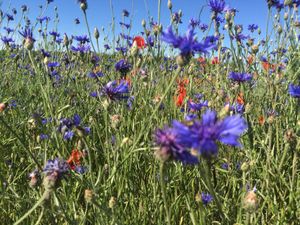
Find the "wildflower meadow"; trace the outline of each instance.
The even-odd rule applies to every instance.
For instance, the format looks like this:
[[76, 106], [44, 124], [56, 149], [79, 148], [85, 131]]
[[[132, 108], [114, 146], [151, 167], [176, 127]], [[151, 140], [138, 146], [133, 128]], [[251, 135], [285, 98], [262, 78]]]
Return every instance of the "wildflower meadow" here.
[[[99, 0], [6, 0], [0, 2], [0, 157], [0, 224], [38, 224], [169, 225], [242, 224], [295, 225], [300, 224], [300, 54], [299, 40], [300, 36], [299, 0], [255, 0], [257, 16], [266, 15], [257, 25], [235, 7], [236, 1], [224, 0]], [[97, 9], [93, 4], [108, 2], [102, 17], [109, 24], [102, 24], [94, 19]], [[137, 20], [134, 13], [146, 7], [143, 19]], [[184, 4], [191, 4], [190, 10], [180, 10]], [[252, 1], [239, 0], [248, 6]], [[72, 21], [67, 23], [60, 16]]]

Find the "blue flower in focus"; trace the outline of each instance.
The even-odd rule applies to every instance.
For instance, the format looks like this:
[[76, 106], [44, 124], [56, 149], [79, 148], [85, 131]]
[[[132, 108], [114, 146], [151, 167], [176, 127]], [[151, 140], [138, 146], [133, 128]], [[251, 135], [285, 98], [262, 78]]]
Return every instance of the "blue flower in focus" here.
[[245, 73], [241, 73], [231, 72], [228, 77], [228, 79], [229, 79], [236, 82], [240, 83], [248, 81], [251, 81], [252, 79], [252, 75], [250, 74]]
[[171, 26], [169, 26], [166, 31], [162, 32], [162, 40], [170, 44], [175, 48], [177, 48], [181, 51], [181, 55], [185, 56], [189, 56], [195, 52], [204, 53], [208, 53], [208, 51], [212, 49], [216, 46], [215, 43], [211, 43], [210, 38], [206, 38], [203, 42], [199, 43], [194, 37], [195, 36], [194, 29], [192, 29], [192, 28], [187, 31], [186, 36], [177, 36], [174, 34]]
[[33, 38], [33, 34], [31, 29], [29, 28], [25, 29], [24, 31], [20, 32], [19, 32], [21, 36], [22, 36], [26, 39], [31, 40], [29, 41], [35, 42], [35, 39]]
[[81, 44], [89, 43], [90, 41], [88, 37], [86, 36], [88, 35], [84, 35], [80, 36], [73, 36], [73, 39], [77, 41]]
[[296, 98], [300, 98], [300, 86], [295, 86], [297, 85], [290, 84], [289, 87], [289, 93], [292, 97]]

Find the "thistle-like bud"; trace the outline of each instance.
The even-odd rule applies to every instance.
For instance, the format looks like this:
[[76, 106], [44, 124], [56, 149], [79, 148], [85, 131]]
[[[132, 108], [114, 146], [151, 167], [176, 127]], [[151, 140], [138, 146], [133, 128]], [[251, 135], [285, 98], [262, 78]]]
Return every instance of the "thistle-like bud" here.
[[99, 39], [100, 35], [98, 29], [96, 27], [94, 30], [94, 37], [97, 39]]
[[286, 12], [284, 15], [284, 20], [288, 20], [289, 14]]
[[261, 33], [261, 29], [259, 27], [257, 31], [260, 36]]
[[291, 6], [293, 4], [293, 0], [285, 0], [284, 3], [285, 6]]
[[63, 40], [64, 46], [69, 46], [70, 42], [69, 43], [69, 39], [67, 35], [68, 34], [64, 34], [64, 39]]
[[138, 55], [139, 51], [139, 49], [137, 45], [136, 41], [134, 41], [132, 46], [130, 50], [130, 54], [132, 57], [136, 57]]
[[254, 55], [255, 54], [259, 51], [259, 45], [253, 45], [252, 44], [251, 49]]
[[26, 38], [25, 40], [24, 47], [29, 50], [29, 51], [33, 49], [34, 45], [34, 41], [30, 38]]
[[145, 29], [146, 25], [146, 22], [143, 18], [141, 25], [142, 23], [142, 27], [144, 27]]
[[243, 201], [243, 207], [244, 207], [246, 211], [250, 212], [254, 212], [257, 208], [258, 206], [258, 202], [259, 204], [257, 196], [254, 190], [250, 190], [252, 191], [248, 191]]
[[166, 147], [160, 147], [160, 148], [156, 150], [154, 154], [156, 158], [163, 162], [165, 162], [169, 160], [171, 156], [169, 149]]
[[281, 26], [279, 24], [278, 29], [278, 33], [281, 34], [283, 30]]
[[121, 116], [117, 114], [113, 115], [110, 117], [112, 126], [115, 130], [116, 129], [120, 123], [121, 119]]
[[232, 17], [232, 13], [231, 15], [230, 11], [227, 11], [225, 15], [225, 18], [227, 22], [230, 22]]
[[168, 1], [167, 5], [169, 10], [173, 9], [172, 8], [172, 4], [171, 0], [168, 0]]
[[87, 2], [82, 2], [80, 5], [81, 10], [86, 11], [88, 6], [87, 7]]
[[0, 103], [0, 113], [4, 111], [6, 107], [6, 104], [4, 103]]
[[87, 188], [84, 192], [84, 198], [87, 203], [91, 203], [94, 199], [94, 192], [92, 190], [88, 189]]
[[117, 202], [115, 197], [112, 196], [109, 201], [109, 208], [112, 208], [110, 209], [114, 208]]

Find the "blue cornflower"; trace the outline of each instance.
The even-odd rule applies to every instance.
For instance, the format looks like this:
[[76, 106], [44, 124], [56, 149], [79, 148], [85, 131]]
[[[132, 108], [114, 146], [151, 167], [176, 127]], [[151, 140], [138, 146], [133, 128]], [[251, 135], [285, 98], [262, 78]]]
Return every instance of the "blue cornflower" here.
[[79, 18], [75, 18], [74, 20], [75, 24], [78, 24], [76, 25], [80, 24], [80, 22]]
[[174, 22], [177, 24], [181, 24], [182, 22], [181, 18], [181, 14], [179, 12], [175, 12], [172, 16], [173, 23]]
[[[164, 161], [166, 161], [170, 159], [173, 160], [178, 160], [184, 163], [189, 164], [196, 164], [199, 162], [197, 156], [193, 155], [186, 147], [185, 145], [181, 143], [182, 132], [189, 133], [188, 129], [183, 125], [182, 125], [178, 122], [179, 127], [178, 125], [176, 128], [166, 127], [162, 128], [164, 129], [157, 129], [155, 133], [154, 134], [154, 140], [156, 144], [160, 147], [156, 152], [156, 156], [160, 159]], [[181, 132], [179, 132], [181, 128], [183, 128]], [[176, 121], [173, 122], [176, 123]]]
[[22, 5], [21, 8], [22, 12], [26, 12], [28, 9], [27, 5]]
[[292, 97], [296, 98], [300, 98], [300, 86], [292, 85], [294, 84], [289, 84], [289, 93]]
[[88, 52], [90, 51], [90, 47], [89, 45], [79, 44], [78, 43], [77, 47], [73, 46], [71, 46], [71, 50], [75, 52], [84, 53]]
[[44, 58], [47, 57], [51, 57], [51, 54], [43, 49], [41, 49], [41, 52]]
[[208, 5], [210, 7], [211, 11], [215, 13], [215, 14], [222, 13], [225, 9], [225, 1], [223, 0], [209, 0]]
[[251, 81], [252, 79], [252, 75], [250, 74], [245, 73], [241, 73], [231, 72], [228, 77], [228, 79], [229, 79], [236, 82], [241, 83], [247, 81]]
[[206, 24], [200, 24], [199, 26], [200, 30], [204, 32], [208, 29], [208, 25]]
[[43, 172], [47, 175], [45, 176], [49, 176], [53, 175], [57, 177], [61, 177], [62, 176], [69, 171], [69, 167], [68, 163], [65, 160], [57, 158], [53, 160], [48, 160], [43, 170]]
[[122, 13], [124, 17], [129, 17], [129, 12], [125, 9], [123, 9]]
[[7, 36], [2, 36], [1, 38], [2, 42], [6, 45], [8, 45], [13, 42], [15, 41], [11, 38], [5, 37]]
[[46, 134], [41, 134], [39, 135], [40, 139], [41, 140], [45, 140], [49, 138], [50, 137]]
[[127, 82], [123, 80], [122, 79], [120, 83], [119, 83], [116, 81], [111, 81], [104, 86], [102, 92], [102, 94], [107, 96], [110, 100], [115, 100], [126, 99], [128, 98], [127, 94], [129, 93], [129, 87]]
[[105, 50], [109, 50], [110, 48], [111, 47], [107, 44], [104, 45]]
[[93, 71], [88, 73], [88, 77], [93, 78], [103, 77], [105, 75], [100, 71]]
[[198, 25], [199, 27], [200, 21], [199, 20], [192, 18], [191, 18], [189, 22], [189, 25], [193, 28], [197, 27]]
[[208, 193], [202, 193], [201, 195], [201, 199], [204, 206], [206, 206], [211, 202], [213, 201], [213, 197]]
[[58, 62], [50, 62], [46, 65], [50, 68], [59, 67], [60, 65], [60, 63]]
[[120, 52], [122, 52], [123, 55], [125, 55], [125, 53], [129, 50], [125, 47], [117, 47], [116, 50]]
[[88, 37], [86, 36], [88, 35], [84, 35], [80, 36], [73, 36], [73, 39], [79, 42], [81, 43], [79, 44], [83, 44], [91, 42], [90, 41]]
[[204, 107], [208, 107], [208, 102], [206, 99], [205, 101], [200, 99], [203, 97], [201, 97], [197, 99], [199, 100], [196, 102], [190, 99], [187, 104], [187, 106], [188, 112], [193, 111], [191, 112], [199, 111]]
[[208, 51], [215, 47], [215, 44], [210, 42], [210, 38], [206, 38], [203, 42], [199, 43], [194, 37], [195, 34], [193, 29], [192, 28], [187, 31], [186, 36], [182, 37], [183, 36], [177, 36], [174, 34], [171, 26], [169, 26], [167, 30], [163, 32], [162, 33], [162, 40], [170, 44], [175, 48], [177, 48], [181, 51], [181, 55], [185, 56], [189, 56], [195, 52], [204, 53], [208, 53]]
[[253, 34], [254, 31], [258, 29], [258, 25], [254, 24], [250, 24], [249, 26], [248, 24], [248, 30], [252, 32]]
[[7, 13], [5, 14], [6, 16], [8, 21], [13, 21], [14, 19], [13, 15], [11, 15]]
[[122, 59], [116, 63], [115, 66], [116, 71], [118, 71], [123, 75], [124, 75], [128, 72], [129, 72], [132, 67], [132, 65], [125, 60], [123, 59]]
[[128, 29], [132, 26], [129, 24], [125, 24], [127, 23], [120, 22], [119, 24], [123, 27], [127, 28]]
[[8, 27], [5, 27], [2, 29], [6, 30], [7, 34], [9, 34], [15, 30]]
[[60, 35], [58, 32], [54, 31], [50, 31], [49, 34], [54, 37], [56, 38], [61, 36]]
[[183, 136], [177, 137], [185, 143], [185, 145], [196, 150], [205, 158], [210, 158], [217, 155], [218, 149], [217, 141], [228, 145], [240, 147], [241, 145], [238, 140], [241, 135], [247, 128], [245, 120], [239, 115], [235, 115], [227, 117], [222, 120], [218, 120], [216, 112], [209, 110], [208, 109], [202, 117], [201, 121], [195, 120], [191, 126], [185, 127], [189, 132], [184, 131], [182, 127], [186, 126], [182, 124], [178, 126], [178, 123], [176, 126], [181, 128]]
[[43, 23], [45, 20], [46, 22], [50, 21], [50, 17], [46, 16], [42, 17], [39, 17], [37, 18], [38, 22]]
[[20, 32], [19, 32], [21, 36], [22, 36], [27, 40], [31, 40], [29, 41], [35, 42], [35, 39], [33, 38], [33, 34], [31, 29], [29, 28], [25, 29], [24, 31]]

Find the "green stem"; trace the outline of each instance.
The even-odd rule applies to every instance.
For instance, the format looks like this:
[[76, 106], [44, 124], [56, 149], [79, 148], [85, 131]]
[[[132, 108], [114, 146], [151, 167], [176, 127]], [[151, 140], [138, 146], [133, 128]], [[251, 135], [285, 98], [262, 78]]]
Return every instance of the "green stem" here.
[[167, 218], [168, 225], [171, 225], [170, 212], [170, 211], [167, 204], [166, 189], [164, 179], [164, 162], [161, 162], [160, 167], [160, 182], [162, 194], [163, 198], [164, 206]]
[[18, 220], [13, 224], [15, 225], [20, 224], [23, 220], [27, 218], [37, 207], [41, 205], [48, 196], [48, 195], [47, 191], [45, 191], [42, 196], [30, 210], [26, 213]]
[[92, 47], [94, 51], [95, 52], [96, 52], [92, 39], [92, 38], [89, 25], [88, 22], [86, 11], [84, 11], [84, 17], [88, 32]]

